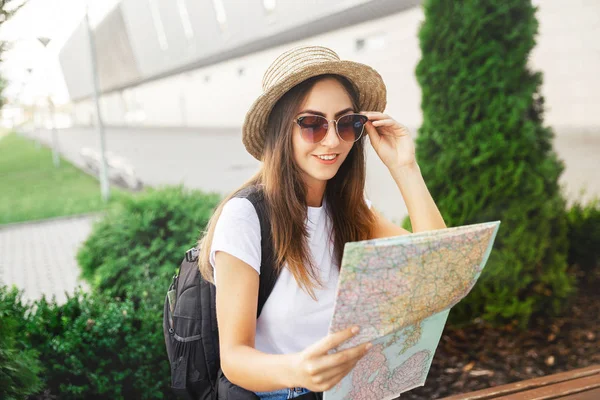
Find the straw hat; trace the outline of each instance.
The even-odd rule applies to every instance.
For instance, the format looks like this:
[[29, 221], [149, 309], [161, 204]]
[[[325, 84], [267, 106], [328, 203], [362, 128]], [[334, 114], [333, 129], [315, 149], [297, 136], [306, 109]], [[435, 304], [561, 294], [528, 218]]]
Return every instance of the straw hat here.
[[245, 117], [242, 130], [242, 141], [248, 152], [258, 160], [262, 159], [267, 124], [270, 112], [278, 100], [290, 89], [309, 78], [324, 74], [337, 74], [345, 77], [352, 83], [358, 94], [360, 110], [384, 112], [386, 104], [386, 87], [379, 73], [369, 66], [359, 63], [340, 59], [338, 55], [331, 49], [319, 46], [295, 47], [278, 56], [265, 72], [262, 83], [263, 92], [255, 101], [250, 108]]

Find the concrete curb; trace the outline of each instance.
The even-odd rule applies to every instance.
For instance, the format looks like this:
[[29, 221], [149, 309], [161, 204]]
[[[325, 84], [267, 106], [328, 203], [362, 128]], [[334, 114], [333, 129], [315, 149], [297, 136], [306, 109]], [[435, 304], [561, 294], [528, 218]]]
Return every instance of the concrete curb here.
[[63, 221], [67, 220], [76, 219], [80, 219], [92, 217], [99, 217], [103, 216], [106, 212], [92, 212], [88, 213], [67, 215], [65, 216], [60, 216], [37, 220], [24, 221], [8, 223], [4, 224], [0, 224], [0, 230], [13, 228], [17, 227], [37, 225]]

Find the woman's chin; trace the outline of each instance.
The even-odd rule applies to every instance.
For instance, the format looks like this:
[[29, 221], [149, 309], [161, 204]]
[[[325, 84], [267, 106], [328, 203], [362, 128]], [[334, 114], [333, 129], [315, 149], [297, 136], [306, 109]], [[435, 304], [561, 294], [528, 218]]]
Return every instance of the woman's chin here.
[[327, 181], [333, 178], [337, 172], [337, 167], [335, 170], [325, 171], [311, 171], [311, 177], [316, 180], [323, 181]]

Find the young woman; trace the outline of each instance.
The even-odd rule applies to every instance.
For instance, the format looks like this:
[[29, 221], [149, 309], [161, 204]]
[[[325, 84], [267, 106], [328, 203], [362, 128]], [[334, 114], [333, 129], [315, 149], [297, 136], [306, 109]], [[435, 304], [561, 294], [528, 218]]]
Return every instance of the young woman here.
[[[256, 393], [260, 399], [289, 399], [311, 392], [320, 392], [330, 389], [349, 373], [370, 347], [368, 343], [336, 353], [331, 351], [358, 332], [359, 326], [328, 335], [344, 243], [411, 233], [389, 221], [373, 208], [364, 194], [366, 137], [393, 177], [403, 197], [415, 232], [445, 228], [445, 224], [420, 174], [410, 133], [390, 116], [383, 113], [386, 103], [386, 88], [379, 74], [367, 65], [341, 60], [331, 49], [310, 46], [292, 49], [279, 56], [266, 71], [263, 81], [263, 93], [250, 108], [244, 122], [242, 140], [249, 153], [262, 162], [259, 172], [222, 202], [215, 212], [200, 243], [199, 267], [205, 279], [215, 282], [217, 289], [216, 305], [219, 328], [222, 371], [231, 383]], [[261, 263], [261, 230], [256, 211], [248, 199], [234, 196], [243, 188], [257, 185], [262, 190], [269, 212], [274, 251], [280, 270], [275, 286], [257, 319], [257, 301]]]

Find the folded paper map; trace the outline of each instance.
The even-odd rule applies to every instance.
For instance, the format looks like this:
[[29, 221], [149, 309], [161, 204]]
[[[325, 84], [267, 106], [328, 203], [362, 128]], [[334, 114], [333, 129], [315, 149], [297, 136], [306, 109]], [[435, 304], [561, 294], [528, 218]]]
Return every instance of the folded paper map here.
[[402, 392], [424, 385], [450, 309], [470, 292], [484, 268], [492, 248], [500, 223], [496, 221], [394, 237], [347, 243], [344, 250], [335, 306], [329, 332], [336, 332], [355, 325], [360, 326], [360, 333], [340, 346], [337, 351], [370, 341], [374, 345], [350, 373], [336, 386], [324, 394], [324, 400], [384, 400], [397, 398]]

